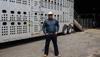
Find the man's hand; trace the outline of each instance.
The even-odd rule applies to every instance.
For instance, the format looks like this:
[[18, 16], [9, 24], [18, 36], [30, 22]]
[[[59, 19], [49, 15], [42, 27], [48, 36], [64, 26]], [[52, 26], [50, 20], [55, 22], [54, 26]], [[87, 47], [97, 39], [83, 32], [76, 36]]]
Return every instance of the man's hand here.
[[59, 32], [54, 33], [57, 35], [58, 33]]
[[45, 35], [48, 35], [48, 33], [45, 33]]

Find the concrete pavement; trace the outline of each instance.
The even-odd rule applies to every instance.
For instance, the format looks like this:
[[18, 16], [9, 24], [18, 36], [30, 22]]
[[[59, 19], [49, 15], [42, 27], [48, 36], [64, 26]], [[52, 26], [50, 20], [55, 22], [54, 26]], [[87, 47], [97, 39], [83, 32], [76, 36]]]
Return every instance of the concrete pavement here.
[[[92, 29], [90, 29], [83, 32], [80, 32], [67, 35], [63, 35], [58, 37], [58, 42], [60, 53], [62, 56], [63, 57], [86, 57], [90, 55], [91, 53], [91, 49], [94, 48], [100, 48], [100, 30]], [[45, 40], [41, 40], [41, 41], [32, 42], [21, 45], [19, 45], [3, 49], [0, 49], [0, 57], [43, 57], [43, 52]], [[52, 41], [50, 47], [49, 56], [47, 57], [55, 57], [53, 53], [53, 48]]]

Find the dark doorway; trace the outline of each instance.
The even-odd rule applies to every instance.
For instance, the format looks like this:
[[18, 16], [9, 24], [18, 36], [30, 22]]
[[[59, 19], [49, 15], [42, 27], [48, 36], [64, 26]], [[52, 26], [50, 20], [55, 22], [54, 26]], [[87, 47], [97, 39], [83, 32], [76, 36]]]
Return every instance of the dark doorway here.
[[[92, 24], [92, 27], [94, 27], [94, 24], [96, 28], [100, 28], [100, 6], [99, 7], [100, 3], [99, 3], [99, 0], [97, 1], [97, 0], [75, 0], [75, 10], [78, 13], [79, 16], [83, 16], [79, 20], [81, 21], [81, 23], [83, 22], [84, 23], [85, 22], [85, 24], [82, 24], [87, 27], [88, 26], [88, 27], [91, 27], [90, 25]], [[84, 21], [81, 20], [81, 19], [84, 19]], [[89, 20], [87, 21], [87, 20]], [[84, 17], [84, 18], [83, 17]], [[91, 22], [92, 21], [92, 22]], [[86, 23], [87, 22], [87, 23]]]
[[99, 28], [100, 28], [100, 14], [97, 14], [96, 17], [96, 27]]

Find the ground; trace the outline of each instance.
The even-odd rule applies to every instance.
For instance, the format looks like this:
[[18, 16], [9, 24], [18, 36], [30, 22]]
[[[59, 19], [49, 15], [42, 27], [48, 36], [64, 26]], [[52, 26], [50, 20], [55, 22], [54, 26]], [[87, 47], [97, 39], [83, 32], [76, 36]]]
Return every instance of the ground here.
[[[100, 43], [99, 45], [100, 41], [100, 30], [98, 29], [87, 29], [89, 30], [85, 30], [84, 32], [79, 32], [67, 35], [58, 36], [58, 44], [60, 53], [62, 57], [88, 57], [86, 56], [90, 55], [91, 51], [89, 51], [93, 48], [100, 48]], [[20, 45], [20, 44], [16, 46], [5, 48], [4, 49], [0, 49], [0, 57], [43, 57], [43, 52], [45, 40], [39, 40], [41, 41], [37, 41], [23, 44]], [[53, 50], [52, 41], [50, 47], [49, 56], [47, 57], [55, 57], [53, 53]]]

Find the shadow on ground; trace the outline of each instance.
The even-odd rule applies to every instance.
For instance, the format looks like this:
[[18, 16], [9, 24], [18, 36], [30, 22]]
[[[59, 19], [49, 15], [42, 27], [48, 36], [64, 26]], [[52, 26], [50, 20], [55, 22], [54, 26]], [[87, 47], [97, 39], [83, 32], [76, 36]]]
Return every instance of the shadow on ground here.
[[[0, 43], [0, 49], [3, 49], [16, 46], [21, 45], [28, 43], [39, 41], [46, 39], [45, 38], [45, 36], [40, 36], [38, 37], [30, 38], [21, 40], [13, 41], [12, 42]], [[61, 34], [61, 33], [57, 35], [59, 36], [63, 35]]]

